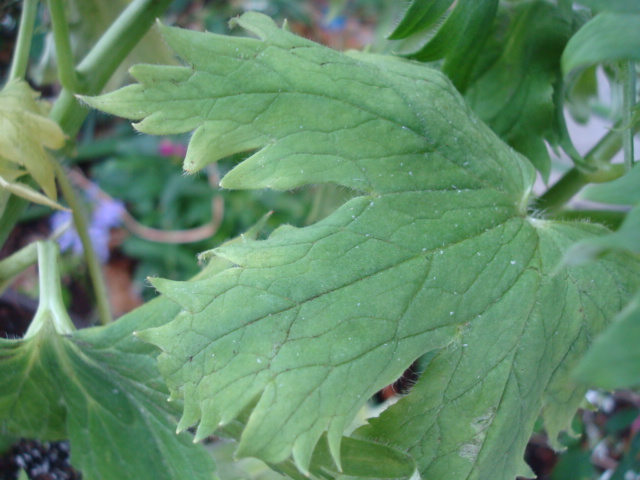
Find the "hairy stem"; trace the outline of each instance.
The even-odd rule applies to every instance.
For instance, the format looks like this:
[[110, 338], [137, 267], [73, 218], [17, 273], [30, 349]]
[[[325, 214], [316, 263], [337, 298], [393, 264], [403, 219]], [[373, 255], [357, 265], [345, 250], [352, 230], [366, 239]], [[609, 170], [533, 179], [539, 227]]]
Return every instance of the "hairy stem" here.
[[588, 221], [592, 223], [599, 223], [613, 230], [617, 230], [623, 222], [626, 217], [627, 211], [596, 210], [568, 210], [559, 212], [551, 217], [553, 220]]
[[65, 15], [64, 4], [62, 0], [48, 0], [49, 10], [51, 17], [55, 47], [59, 81], [65, 89], [75, 92], [77, 88], [76, 76], [67, 20]]
[[16, 47], [13, 56], [8, 80], [24, 79], [29, 61], [29, 55], [36, 17], [37, 14], [38, 0], [25, 0], [23, 3], [20, 23]]
[[63, 195], [65, 199], [72, 211], [75, 226], [82, 243], [84, 251], [85, 259], [93, 286], [96, 298], [96, 302], [100, 323], [104, 325], [110, 322], [112, 318], [107, 289], [101, 266], [92, 244], [88, 231], [88, 224], [83, 207], [76, 194], [76, 193], [63, 168], [58, 162], [54, 162], [56, 177]]

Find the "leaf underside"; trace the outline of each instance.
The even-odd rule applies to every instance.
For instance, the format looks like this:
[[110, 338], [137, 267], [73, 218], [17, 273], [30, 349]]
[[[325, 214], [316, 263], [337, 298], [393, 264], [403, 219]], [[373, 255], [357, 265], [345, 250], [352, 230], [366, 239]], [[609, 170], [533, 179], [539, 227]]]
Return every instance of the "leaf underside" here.
[[637, 258], [614, 254], [597, 263], [554, 271], [567, 245], [606, 231], [593, 225], [553, 222], [527, 217], [526, 209], [535, 171], [529, 162], [505, 145], [476, 117], [442, 73], [408, 61], [365, 54], [344, 55], [278, 29], [269, 18], [249, 12], [234, 21], [260, 38], [249, 39], [162, 28], [167, 42], [188, 65], [183, 67], [137, 66], [131, 71], [140, 83], [101, 97], [84, 99], [93, 106], [137, 121], [139, 131], [156, 134], [194, 131], [184, 165], [189, 172], [235, 152], [258, 149], [223, 179], [223, 187], [288, 189], [312, 183], [336, 183], [360, 193], [320, 223], [304, 228], [280, 227], [269, 239], [225, 246], [214, 252], [234, 265], [195, 283], [155, 280], [153, 285], [184, 308], [170, 324], [138, 333], [141, 338], [160, 347], [159, 366], [174, 398], [184, 398], [183, 429], [198, 423], [196, 438], [202, 439], [251, 409], [237, 452], [239, 456], [255, 456], [274, 464], [292, 457], [300, 471], [308, 473], [315, 446], [325, 433], [330, 454], [339, 466], [341, 437], [359, 409], [375, 391], [396, 380], [413, 361], [430, 350], [438, 352], [411, 394], [354, 435], [410, 452], [425, 477], [507, 479], [531, 473], [521, 458], [538, 412], [542, 409], [552, 436], [567, 425], [585, 390], [569, 381], [569, 370], [639, 283]]
[[170, 480], [183, 478], [210, 479], [214, 467], [208, 453], [200, 446], [194, 446], [190, 434], [175, 435], [176, 407], [166, 403], [167, 391], [148, 346], [134, 339], [131, 334], [133, 329], [158, 325], [160, 321], [171, 317], [178, 309], [170, 300], [160, 298], [107, 327], [77, 331], [69, 336], [59, 336], [50, 320], [35, 336], [25, 340], [0, 339], [0, 432], [23, 437], [50, 440], [70, 439], [71, 462], [89, 480], [100, 479], [147, 478], [151, 471], [155, 478]]

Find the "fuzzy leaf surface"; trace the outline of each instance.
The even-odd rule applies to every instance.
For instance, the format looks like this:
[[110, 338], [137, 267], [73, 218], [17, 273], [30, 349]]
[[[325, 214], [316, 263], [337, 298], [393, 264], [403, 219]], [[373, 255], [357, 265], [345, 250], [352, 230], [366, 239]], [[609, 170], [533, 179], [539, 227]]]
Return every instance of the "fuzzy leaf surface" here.
[[260, 39], [236, 38], [164, 28], [165, 39], [189, 65], [182, 67], [138, 66], [132, 72], [140, 83], [86, 102], [103, 110], [140, 121], [136, 128], [154, 134], [195, 131], [184, 164], [189, 172], [234, 152], [259, 149], [222, 179], [223, 187], [288, 189], [311, 183], [336, 183], [361, 193], [323, 220], [307, 228], [280, 227], [269, 239], [225, 246], [215, 252], [235, 266], [193, 283], [154, 280], [158, 290], [184, 307], [171, 323], [138, 334], [161, 349], [159, 365], [174, 398], [185, 398], [181, 429], [199, 423], [196, 438], [203, 438], [251, 409], [237, 452], [276, 464], [292, 456], [299, 470], [308, 473], [315, 446], [325, 433], [330, 454], [339, 464], [341, 437], [358, 410], [374, 392], [394, 381], [417, 357], [435, 350], [441, 352], [417, 387], [393, 412], [420, 417], [426, 408], [437, 429], [426, 438], [422, 429], [396, 421], [397, 430], [371, 430], [364, 434], [383, 444], [410, 450], [423, 474], [431, 478], [474, 478], [509, 479], [528, 472], [521, 457], [536, 417], [543, 406], [552, 435], [567, 424], [585, 390], [567, 381], [569, 369], [592, 338], [622, 306], [639, 281], [637, 258], [614, 256], [597, 264], [554, 271], [567, 244], [605, 232], [603, 228], [544, 221], [527, 217], [527, 204], [535, 173], [530, 163], [501, 141], [469, 108], [444, 75], [425, 66], [393, 58], [360, 54], [343, 55], [279, 29], [267, 17], [249, 13], [235, 21]]

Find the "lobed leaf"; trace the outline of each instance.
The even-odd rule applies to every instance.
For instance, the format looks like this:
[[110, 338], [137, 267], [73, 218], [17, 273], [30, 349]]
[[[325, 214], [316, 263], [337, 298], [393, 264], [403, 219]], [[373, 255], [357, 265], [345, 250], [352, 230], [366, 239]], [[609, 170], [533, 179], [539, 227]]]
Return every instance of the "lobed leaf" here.
[[[43, 190], [51, 202], [55, 202], [57, 198], [52, 160], [46, 149], [58, 149], [65, 145], [65, 135], [57, 124], [44, 115], [43, 105], [37, 102], [37, 95], [25, 81], [13, 81], [4, 86], [0, 93], [0, 129], [4, 133], [0, 139], [0, 156], [3, 166], [9, 162], [25, 167], [26, 171], [30, 174]], [[18, 185], [11, 189], [12, 193], [32, 200], [34, 196], [26, 186], [21, 191]], [[4, 187], [9, 188], [12, 182], [7, 178]]]
[[222, 179], [223, 187], [288, 189], [311, 183], [336, 183], [361, 193], [323, 220], [306, 228], [281, 227], [268, 239], [224, 246], [214, 252], [235, 266], [190, 283], [155, 279], [153, 285], [184, 308], [171, 323], [138, 333], [139, 337], [160, 347], [159, 366], [174, 399], [185, 399], [181, 430], [198, 423], [196, 439], [202, 439], [250, 410], [236, 453], [278, 464], [292, 457], [301, 473], [309, 473], [316, 445], [325, 434], [329, 453], [340, 470], [342, 436], [357, 412], [374, 392], [395, 380], [423, 353], [439, 351], [414, 390], [378, 421], [358, 432], [356, 436], [408, 451], [427, 477], [512, 479], [516, 474], [528, 474], [521, 455], [541, 408], [552, 436], [567, 425], [585, 390], [570, 381], [569, 372], [590, 342], [640, 285], [638, 258], [615, 254], [598, 263], [555, 270], [568, 244], [607, 232], [597, 226], [546, 221], [527, 216], [527, 205], [535, 173], [530, 163], [498, 139], [469, 108], [445, 76], [422, 65], [391, 58], [361, 54], [343, 55], [279, 29], [266, 17], [249, 12], [234, 21], [260, 38], [236, 38], [164, 28], [165, 39], [189, 65], [182, 67], [138, 66], [131, 71], [141, 83], [86, 102], [103, 110], [137, 120], [140, 131], [158, 134], [194, 131], [184, 167], [190, 172], [234, 152], [258, 149]]

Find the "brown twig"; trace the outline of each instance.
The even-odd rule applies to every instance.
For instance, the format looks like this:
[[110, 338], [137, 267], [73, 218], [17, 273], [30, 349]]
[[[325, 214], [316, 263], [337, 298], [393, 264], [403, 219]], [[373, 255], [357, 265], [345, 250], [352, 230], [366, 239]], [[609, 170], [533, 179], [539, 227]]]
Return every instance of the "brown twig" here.
[[[192, 229], [170, 230], [155, 229], [144, 225], [139, 222], [124, 208], [122, 215], [122, 220], [125, 228], [135, 235], [145, 240], [158, 243], [167, 243], [174, 244], [193, 243], [210, 238], [216, 233], [220, 226], [224, 215], [224, 200], [221, 196], [217, 195], [212, 198], [212, 219], [210, 223]], [[79, 188], [85, 190], [94, 189], [98, 197], [113, 202], [113, 198], [88, 179], [79, 169], [75, 169], [68, 173], [70, 178]], [[213, 187], [218, 186], [219, 178], [217, 170], [213, 167], [207, 170], [209, 184]]]

